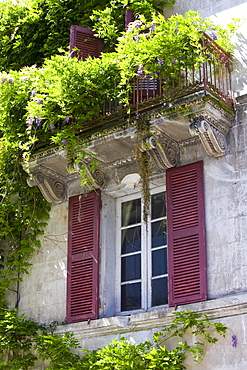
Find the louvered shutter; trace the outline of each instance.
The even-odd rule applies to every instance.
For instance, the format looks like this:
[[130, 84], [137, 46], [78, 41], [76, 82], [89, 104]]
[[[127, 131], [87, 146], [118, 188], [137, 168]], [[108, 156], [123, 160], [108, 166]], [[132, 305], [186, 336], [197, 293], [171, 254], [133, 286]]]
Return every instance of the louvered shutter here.
[[199, 161], [191, 164], [167, 170], [167, 212], [168, 234], [168, 268], [169, 290], [169, 306], [207, 300], [206, 283], [206, 254], [205, 231], [204, 202], [203, 171], [203, 162]]
[[94, 191], [88, 194], [76, 196], [69, 199], [69, 223], [68, 246], [68, 268], [67, 291], [67, 322], [69, 323], [87, 320], [97, 318], [98, 312], [98, 260], [99, 238], [100, 195]]
[[137, 104], [150, 99], [161, 95], [162, 89], [160, 77], [160, 75], [156, 73], [151, 73], [153, 74], [144, 74], [143, 76], [139, 77], [139, 76], [134, 78], [133, 89], [133, 93], [132, 104]]
[[131, 9], [127, 9], [125, 13], [125, 28], [127, 28], [129, 23], [132, 22], [133, 22], [134, 14], [133, 10]]
[[[101, 53], [103, 50], [103, 40], [99, 39], [100, 38], [95, 37], [93, 31], [89, 29], [80, 27], [81, 26], [72, 25], [70, 29], [70, 52], [72, 56], [75, 56], [81, 59], [85, 59], [89, 56], [94, 57], [99, 57]], [[79, 49], [79, 51], [73, 51], [74, 47]]]

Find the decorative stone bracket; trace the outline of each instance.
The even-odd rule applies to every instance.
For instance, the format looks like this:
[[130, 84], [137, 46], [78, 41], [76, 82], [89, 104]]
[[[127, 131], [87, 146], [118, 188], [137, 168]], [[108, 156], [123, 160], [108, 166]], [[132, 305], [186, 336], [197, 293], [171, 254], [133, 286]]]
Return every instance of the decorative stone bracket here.
[[28, 180], [28, 184], [30, 187], [37, 186], [40, 190], [44, 197], [48, 202], [57, 204], [62, 202], [66, 200], [67, 188], [66, 178], [53, 170], [49, 168], [39, 165], [32, 173]]
[[221, 130], [217, 129], [211, 124], [210, 120], [202, 116], [193, 120], [193, 123], [189, 126], [189, 131], [192, 136], [198, 136], [204, 147], [207, 153], [212, 156], [217, 157], [225, 155], [226, 151], [226, 140], [225, 138], [226, 134], [226, 130]]
[[158, 140], [158, 139], [153, 136], [150, 136], [150, 137], [143, 139], [141, 143], [140, 150], [144, 151], [148, 150], [152, 158], [157, 166], [161, 169], [165, 169], [173, 167], [177, 165], [177, 157], [176, 150], [169, 140], [165, 140], [163, 146]]
[[75, 171], [79, 171], [82, 169], [84, 170], [87, 177], [87, 181], [85, 184], [85, 186], [89, 189], [87, 190], [98, 189], [102, 189], [103, 185], [104, 187], [105, 180], [104, 173], [100, 168], [96, 168], [95, 171], [92, 172], [89, 168], [89, 164], [88, 164], [85, 162], [79, 162], [78, 164], [74, 165], [74, 167]]

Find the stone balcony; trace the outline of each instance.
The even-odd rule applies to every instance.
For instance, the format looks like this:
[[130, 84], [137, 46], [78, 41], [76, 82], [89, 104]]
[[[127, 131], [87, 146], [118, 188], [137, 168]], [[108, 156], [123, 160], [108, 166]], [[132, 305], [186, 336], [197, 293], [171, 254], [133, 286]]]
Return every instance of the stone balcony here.
[[[143, 140], [149, 140], [148, 151], [157, 169], [162, 170], [179, 165], [181, 147], [190, 145], [196, 141], [205, 148], [205, 155], [216, 157], [224, 156], [227, 150], [226, 136], [230, 128], [234, 113], [231, 89], [230, 68], [229, 55], [209, 38], [205, 40], [207, 53], [217, 53], [217, 61], [212, 62], [210, 58], [195, 70], [179, 69], [175, 77], [158, 74], [143, 75], [136, 77], [132, 84], [133, 90], [129, 106], [124, 108], [115, 100], [108, 101], [102, 108], [99, 116], [78, 134], [87, 145], [88, 156], [83, 164], [87, 166], [92, 159], [90, 155], [96, 155], [99, 165], [94, 173], [87, 172], [95, 181], [95, 186], [104, 187], [105, 179], [113, 167], [126, 165], [135, 162], [133, 151], [137, 144], [136, 126], [139, 120], [149, 120], [151, 137]], [[30, 169], [33, 176], [29, 182], [30, 186], [37, 185], [47, 200], [56, 203], [60, 203], [66, 199], [68, 182], [77, 175], [78, 167], [72, 174], [68, 169], [68, 162], [66, 158], [66, 151], [53, 148], [46, 147], [33, 156], [30, 165]]]

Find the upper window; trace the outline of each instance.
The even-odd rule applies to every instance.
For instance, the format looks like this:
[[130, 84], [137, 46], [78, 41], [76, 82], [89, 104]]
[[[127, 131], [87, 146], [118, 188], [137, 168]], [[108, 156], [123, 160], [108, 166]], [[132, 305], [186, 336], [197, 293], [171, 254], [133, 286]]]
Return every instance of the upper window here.
[[119, 311], [145, 310], [151, 307], [168, 304], [167, 277], [167, 245], [166, 222], [166, 209], [165, 192], [161, 191], [151, 195], [150, 214], [147, 224], [143, 221], [142, 202], [141, 197], [125, 197], [119, 200], [118, 207], [120, 214], [118, 232], [118, 239], [119, 251], [117, 265], [119, 265], [117, 271], [120, 288], [120, 298]]

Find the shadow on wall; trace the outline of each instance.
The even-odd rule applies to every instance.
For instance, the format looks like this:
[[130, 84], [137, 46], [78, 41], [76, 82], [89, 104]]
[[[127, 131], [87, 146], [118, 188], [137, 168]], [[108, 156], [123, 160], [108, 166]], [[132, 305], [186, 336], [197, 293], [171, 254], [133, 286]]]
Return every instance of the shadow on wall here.
[[243, 93], [247, 93], [247, 40], [246, 38], [243, 34], [239, 33], [237, 35], [234, 54], [235, 57], [233, 61], [232, 70], [232, 87], [235, 98], [236, 97], [243, 94]]
[[[171, 7], [167, 7], [164, 12], [166, 17], [170, 17], [173, 14], [185, 14], [187, 11], [192, 10], [196, 11], [200, 13], [201, 17], [210, 17], [218, 13], [225, 11], [242, 4], [246, 4], [246, 0], [214, 0], [216, 1], [208, 0], [186, 0], [188, 1], [180, 0], [176, 0], [175, 6]], [[238, 16], [244, 16], [243, 13]]]

